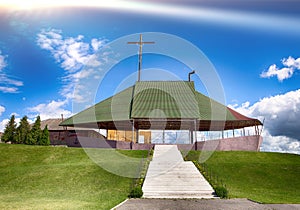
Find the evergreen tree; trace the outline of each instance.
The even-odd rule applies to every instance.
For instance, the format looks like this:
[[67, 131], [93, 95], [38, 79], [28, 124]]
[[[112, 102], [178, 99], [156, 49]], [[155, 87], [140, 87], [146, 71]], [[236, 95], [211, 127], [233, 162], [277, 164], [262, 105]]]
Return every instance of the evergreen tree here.
[[25, 145], [26, 144], [31, 145], [35, 145], [36, 143], [36, 141], [32, 136], [31, 132], [29, 132], [26, 137]]
[[41, 140], [40, 141], [40, 145], [42, 145], [46, 146], [50, 145], [49, 131], [48, 130], [47, 125], [46, 125], [42, 132]]
[[30, 134], [30, 126], [28, 122], [28, 117], [26, 116], [24, 116], [21, 120], [16, 132], [17, 133], [17, 137], [16, 142], [22, 144], [27, 142], [27, 137], [29, 132]]
[[15, 117], [16, 116], [12, 115], [9, 121], [6, 125], [2, 138], [2, 141], [7, 142], [16, 143], [16, 126], [17, 126], [15, 121]]
[[40, 144], [40, 142], [42, 134], [41, 125], [41, 121], [40, 116], [37, 116], [36, 120], [33, 125], [30, 133], [31, 133], [32, 140], [30, 141], [32, 145], [33, 144]]

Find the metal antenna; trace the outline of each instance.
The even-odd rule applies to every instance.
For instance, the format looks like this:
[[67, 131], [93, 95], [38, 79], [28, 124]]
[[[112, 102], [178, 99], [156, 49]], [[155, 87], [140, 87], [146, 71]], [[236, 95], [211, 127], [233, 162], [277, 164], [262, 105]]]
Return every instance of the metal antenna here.
[[142, 39], [142, 34], [140, 34], [140, 40], [137, 42], [127, 42], [127, 44], [138, 44], [139, 46], [139, 55], [138, 53], [139, 57], [138, 70], [138, 81], [140, 81], [141, 74], [142, 62], [142, 48], [143, 44], [153, 44], [156, 42], [143, 42]]

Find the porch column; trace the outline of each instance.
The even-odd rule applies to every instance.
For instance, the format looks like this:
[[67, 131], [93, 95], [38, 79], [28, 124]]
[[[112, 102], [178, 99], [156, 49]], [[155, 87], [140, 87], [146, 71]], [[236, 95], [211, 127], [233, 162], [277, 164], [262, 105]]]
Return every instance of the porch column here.
[[189, 131], [190, 135], [190, 139], [192, 145], [193, 143], [193, 130], [191, 129]]
[[135, 142], [135, 139], [134, 134], [135, 136], [134, 131], [134, 123], [135, 123], [133, 118], [132, 127], [132, 142]]
[[136, 142], [134, 143], [139, 143], [139, 129], [136, 129]]
[[194, 137], [196, 143], [197, 141], [197, 121], [198, 120], [194, 119]]

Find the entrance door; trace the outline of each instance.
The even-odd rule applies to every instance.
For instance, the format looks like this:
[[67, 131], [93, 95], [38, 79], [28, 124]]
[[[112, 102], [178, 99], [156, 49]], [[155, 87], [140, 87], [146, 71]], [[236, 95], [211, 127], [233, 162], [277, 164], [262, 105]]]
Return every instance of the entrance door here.
[[156, 144], [189, 144], [190, 142], [189, 132], [188, 131], [184, 131], [166, 130], [153, 130], [151, 133], [151, 143]]
[[138, 143], [142, 144], [146, 143], [144, 141], [144, 136], [139, 135]]

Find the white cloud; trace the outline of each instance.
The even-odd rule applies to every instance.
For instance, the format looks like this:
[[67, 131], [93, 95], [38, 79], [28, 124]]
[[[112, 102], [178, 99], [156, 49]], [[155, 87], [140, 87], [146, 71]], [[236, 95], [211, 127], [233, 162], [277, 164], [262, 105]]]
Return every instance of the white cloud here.
[[300, 144], [299, 140], [285, 136], [273, 136], [267, 131], [269, 130], [265, 130], [262, 135], [263, 137], [262, 149], [260, 150], [265, 151], [276, 152], [291, 153], [300, 154]]
[[0, 86], [0, 91], [4, 93], [17, 93], [18, 92], [18, 88], [14, 87], [6, 87]]
[[[3, 119], [0, 123], [0, 132], [3, 132], [6, 126], [10, 119]], [[22, 119], [16, 116], [20, 116], [19, 114], [15, 113], [11, 113], [11, 115], [9, 116], [15, 115], [15, 121], [17, 125], [18, 126], [21, 120]], [[28, 119], [28, 123], [31, 124], [33, 124], [35, 120], [36, 119]]]
[[269, 78], [275, 76], [277, 76], [277, 79], [281, 82], [285, 79], [287, 79], [293, 76], [293, 75], [296, 70], [300, 70], [300, 58], [298, 58], [296, 59], [290, 56], [291, 57], [285, 58], [282, 61], [283, 68], [276, 67], [278, 66], [275, 64], [271, 65], [268, 69], [268, 70], [261, 73], [260, 76], [260, 77], [265, 78]]
[[3, 119], [0, 123], [0, 132], [3, 132], [7, 123], [9, 122], [9, 119]]
[[61, 66], [63, 68], [68, 71], [72, 72], [76, 71], [80, 69], [84, 66], [99, 66], [101, 63], [89, 62], [93, 57], [96, 51], [100, 49], [107, 41], [103, 39], [92, 39], [91, 44], [83, 42], [84, 36], [79, 34], [77, 37], [69, 37], [65, 38], [61, 35], [63, 31], [54, 29], [43, 29], [37, 36], [37, 43], [42, 49], [49, 50], [55, 59]]
[[[0, 123], [0, 132], [3, 132], [6, 126], [10, 119], [6, 118], [8, 119], [3, 119]], [[15, 115], [15, 121], [18, 126], [19, 121], [20, 123], [20, 118], [16, 118], [16, 116], [20, 116], [19, 115], [15, 113], [11, 113], [10, 116]], [[1, 113], [0, 115], [1, 117]]]
[[81, 79], [92, 75], [94, 72], [94, 70], [92, 69], [84, 69], [82, 70], [77, 72], [73, 74], [69, 74], [69, 75], [63, 78], [66, 81], [70, 81], [77, 82]]
[[61, 91], [61, 95], [68, 99], [78, 100], [81, 101], [85, 97], [74, 94], [74, 90], [77, 82], [81, 79], [96, 73], [93, 70], [84, 68], [97, 67], [101, 65], [101, 62], [97, 58], [96, 53], [100, 48], [104, 46], [107, 40], [103, 39], [99, 39], [93, 38], [90, 43], [83, 42], [84, 36], [79, 34], [77, 37], [69, 37], [63, 38], [61, 30], [53, 29], [43, 29], [37, 36], [37, 44], [43, 49], [48, 50], [55, 59], [66, 72], [66, 76], [61, 79], [64, 83], [63, 87]]
[[30, 118], [33, 118], [39, 115], [40, 116], [42, 120], [44, 120], [52, 118], [60, 118], [61, 114], [63, 114], [65, 118], [71, 116], [72, 113], [68, 110], [64, 109], [67, 103], [67, 101], [55, 101], [53, 100], [52, 102], [39, 104], [33, 107], [28, 108], [28, 110], [30, 113]]
[[20, 81], [13, 79], [7, 77], [9, 76], [2, 74], [1, 73], [0, 78], [1, 82], [4, 83], [11, 85], [16, 86], [18, 87], [23, 86], [23, 82], [21, 81]]
[[300, 140], [300, 131], [299, 127], [300, 125], [299, 121], [300, 117], [300, 89], [288, 92], [284, 94], [268, 97], [263, 98], [258, 102], [252, 105], [248, 102], [244, 103], [241, 106], [235, 105], [230, 106], [237, 111], [248, 116], [257, 118], [261, 119], [261, 120], [265, 118], [265, 123], [264, 127], [265, 131], [263, 137], [265, 138], [262, 150], [282, 151], [286, 152], [287, 151], [296, 153], [300, 153], [300, 148], [299, 144]]
[[15, 117], [19, 117], [20, 115], [18, 113], [14, 112], [10, 114], [10, 116], [14, 115]]
[[69, 117], [73, 113], [65, 109], [71, 100], [78, 102], [85, 102], [87, 99], [87, 95], [90, 94], [88, 89], [78, 84], [78, 82], [84, 79], [89, 79], [89, 77], [95, 77], [99, 68], [108, 58], [109, 54], [103, 54], [100, 59], [96, 52], [106, 44], [107, 40], [94, 38], [89, 42], [85, 42], [83, 34], [75, 37], [64, 37], [61, 30], [53, 29], [44, 29], [39, 33], [37, 35], [37, 43], [40, 48], [49, 51], [55, 60], [65, 72], [65, 76], [61, 78], [63, 85], [60, 91], [60, 93], [63, 98], [62, 100], [54, 100], [48, 103], [42, 103], [28, 109], [32, 116], [40, 115], [42, 119], [57, 118], [63, 113], [65, 117]]
[[18, 93], [19, 91], [19, 87], [22, 86], [23, 86], [23, 82], [15, 79], [10, 78], [8, 75], [3, 72], [3, 70], [7, 65], [6, 59], [7, 55], [2, 55], [1, 49], [0, 51], [0, 88], [0, 92], [7, 93]]
[[106, 40], [104, 40], [94, 39], [96, 38], [92, 39], [91, 44], [93, 48], [94, 51], [98, 51], [102, 46], [106, 44]]
[[2, 55], [1, 49], [0, 51], [0, 71], [6, 67], [7, 65], [5, 58], [7, 56]]
[[0, 105], [0, 115], [1, 117], [2, 113], [4, 113], [6, 109], [5, 108], [5, 107]]

